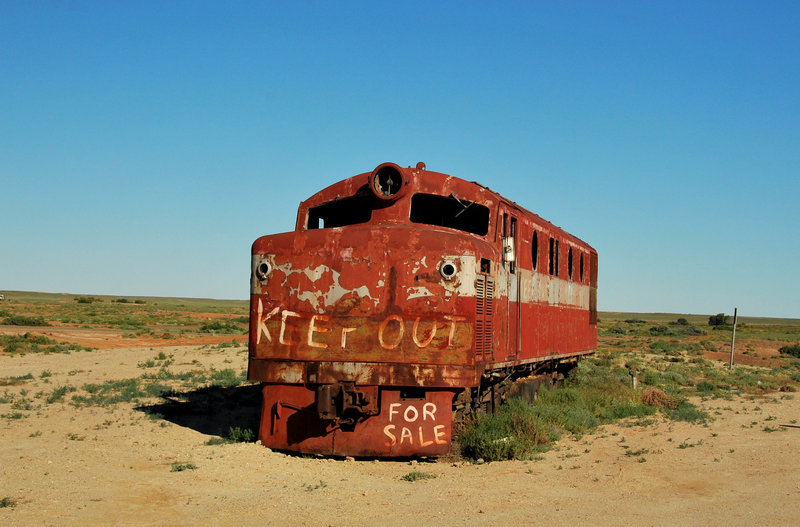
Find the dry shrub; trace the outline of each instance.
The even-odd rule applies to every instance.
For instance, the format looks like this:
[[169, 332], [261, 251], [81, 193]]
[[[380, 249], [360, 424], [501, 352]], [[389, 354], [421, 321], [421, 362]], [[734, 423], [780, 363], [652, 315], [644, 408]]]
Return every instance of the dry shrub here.
[[661, 408], [666, 408], [675, 409], [678, 405], [678, 401], [664, 392], [664, 391], [656, 387], [648, 386], [642, 391], [642, 403], [646, 405]]

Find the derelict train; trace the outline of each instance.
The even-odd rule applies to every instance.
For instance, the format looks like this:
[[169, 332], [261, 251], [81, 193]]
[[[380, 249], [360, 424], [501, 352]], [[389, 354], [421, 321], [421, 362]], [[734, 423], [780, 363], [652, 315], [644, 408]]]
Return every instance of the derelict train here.
[[385, 162], [373, 170], [331, 185], [300, 204], [295, 231], [258, 238], [252, 246], [252, 261], [248, 379], [262, 382], [263, 400], [259, 439], [270, 448], [320, 454], [358, 456], [435, 456], [449, 452], [454, 417], [477, 406], [492, 409], [520, 379], [537, 382], [560, 376], [581, 358], [597, 349], [597, 253], [591, 246], [481, 185], [427, 170], [422, 162], [412, 169]]

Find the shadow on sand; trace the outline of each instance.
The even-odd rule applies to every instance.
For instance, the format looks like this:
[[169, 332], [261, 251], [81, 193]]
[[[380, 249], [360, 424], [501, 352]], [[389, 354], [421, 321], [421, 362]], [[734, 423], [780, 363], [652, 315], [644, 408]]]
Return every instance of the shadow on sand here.
[[164, 420], [189, 428], [204, 434], [227, 438], [231, 428], [249, 429], [256, 433], [259, 424], [261, 407], [261, 386], [257, 384], [244, 386], [228, 387], [212, 386], [184, 392], [171, 392], [161, 395], [166, 402], [152, 405], [140, 406], [135, 409], [153, 416], [163, 416]]

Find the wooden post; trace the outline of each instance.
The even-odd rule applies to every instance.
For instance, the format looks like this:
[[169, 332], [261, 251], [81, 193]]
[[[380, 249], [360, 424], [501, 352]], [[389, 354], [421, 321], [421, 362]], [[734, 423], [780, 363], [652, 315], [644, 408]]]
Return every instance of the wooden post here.
[[737, 307], [734, 310], [734, 316], [732, 336], [731, 346], [730, 361], [729, 369], [732, 370], [733, 366], [734, 355], [735, 343], [736, 325], [737, 321]]

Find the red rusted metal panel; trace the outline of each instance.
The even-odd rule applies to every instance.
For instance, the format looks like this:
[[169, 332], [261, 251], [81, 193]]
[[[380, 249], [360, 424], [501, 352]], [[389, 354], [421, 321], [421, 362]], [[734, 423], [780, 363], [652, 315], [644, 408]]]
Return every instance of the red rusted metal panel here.
[[261, 424], [259, 436], [263, 444], [271, 448], [299, 451], [326, 455], [394, 457], [401, 456], [437, 456], [449, 452], [452, 433], [452, 414], [451, 409], [454, 391], [427, 391], [424, 398], [401, 398], [400, 389], [380, 389], [380, 414], [357, 423], [353, 431], [346, 431], [332, 421], [319, 419], [315, 403], [315, 392], [303, 386], [265, 384], [263, 388], [263, 400]]
[[[248, 379], [265, 382], [261, 440], [274, 448], [345, 455], [432, 455], [446, 451], [451, 432], [449, 409], [454, 396], [466, 390], [479, 394], [494, 372], [533, 363], [579, 357], [596, 349], [597, 252], [584, 242], [481, 185], [436, 172], [384, 163], [375, 170], [337, 182], [300, 204], [295, 231], [261, 237], [252, 244], [252, 261]], [[396, 421], [395, 407], [425, 417], [422, 423]], [[435, 429], [425, 428], [434, 421], [426, 404], [436, 406]]]

